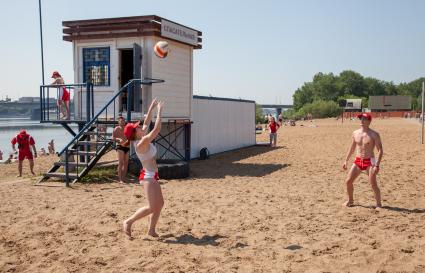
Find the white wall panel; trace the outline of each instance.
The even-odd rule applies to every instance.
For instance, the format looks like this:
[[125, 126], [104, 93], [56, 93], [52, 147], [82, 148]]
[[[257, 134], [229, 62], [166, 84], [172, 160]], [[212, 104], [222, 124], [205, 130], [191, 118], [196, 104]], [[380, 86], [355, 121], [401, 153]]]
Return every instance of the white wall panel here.
[[211, 154], [218, 153], [244, 147], [255, 145], [256, 141], [255, 136], [255, 102], [225, 100], [212, 98], [204, 99], [194, 98], [192, 104], [192, 119], [193, 123], [191, 128], [191, 158], [195, 158], [199, 157], [199, 152], [203, 147], [207, 147]]

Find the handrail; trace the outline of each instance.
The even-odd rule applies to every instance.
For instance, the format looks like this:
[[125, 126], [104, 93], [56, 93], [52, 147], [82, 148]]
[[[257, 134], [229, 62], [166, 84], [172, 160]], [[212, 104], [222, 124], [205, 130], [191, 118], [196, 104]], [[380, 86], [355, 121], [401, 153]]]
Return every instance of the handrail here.
[[72, 84], [58, 84], [44, 85], [40, 85], [40, 87], [57, 87], [66, 86], [64, 87], [69, 86], [85, 86], [88, 84], [86, 83], [76, 83]]
[[[87, 93], [86, 104], [87, 107], [86, 112], [87, 117], [85, 119], [87, 123], [91, 120], [90, 111], [89, 111], [93, 106], [93, 102], [92, 95], [93, 85], [89, 82], [86, 83], [52, 84], [46, 84], [40, 85], [40, 122], [49, 122], [54, 120], [59, 122], [61, 111], [59, 103], [56, 106], [56, 119], [54, 118], [52, 119], [49, 110], [54, 108], [50, 105], [55, 104], [52, 100], [59, 100], [60, 92], [59, 90], [66, 87], [68, 90], [71, 98], [73, 91], [76, 96], [78, 88], [81, 93], [83, 90]], [[74, 108], [74, 114], [77, 114], [77, 111], [82, 112], [82, 108], [80, 105], [79, 109]], [[69, 117], [73, 111], [70, 108], [68, 113]], [[55, 91], [51, 92], [52, 89], [57, 90], [55, 97]], [[81, 100], [80, 95], [76, 98]], [[71, 100], [69, 104], [72, 104]], [[75, 103], [75, 98], [73, 100]]]
[[[119, 89], [119, 90], [102, 109], [98, 111], [98, 112], [79, 132], [58, 154], [59, 156], [63, 154], [75, 141], [79, 139], [79, 138], [85, 131], [87, 129], [94, 123], [101, 114], [111, 103], [115, 101], [115, 100], [123, 91], [127, 89], [129, 85], [134, 83], [135, 82], [140, 82], [140, 84], [149, 85], [153, 83], [161, 83], [165, 81], [163, 80], [150, 78], [149, 78], [142, 79], [133, 79], [129, 81], [129, 82]], [[130, 112], [130, 109], [126, 110]], [[143, 82], [146, 80], [148, 82]]]

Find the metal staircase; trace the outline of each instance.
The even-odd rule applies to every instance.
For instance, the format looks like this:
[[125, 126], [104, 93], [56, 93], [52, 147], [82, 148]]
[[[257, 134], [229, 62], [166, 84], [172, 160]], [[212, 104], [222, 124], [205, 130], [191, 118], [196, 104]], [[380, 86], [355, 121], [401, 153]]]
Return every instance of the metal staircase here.
[[[60, 178], [65, 181], [66, 185], [69, 186], [69, 182], [75, 183], [88, 173], [96, 164], [102, 156], [113, 148], [114, 144], [112, 140], [112, 132], [117, 123], [117, 117], [120, 113], [116, 108], [118, 100], [123, 92], [127, 92], [127, 109], [132, 109], [131, 105], [133, 95], [133, 91], [142, 85], [151, 85], [154, 83], [160, 83], [164, 82], [163, 80], [147, 78], [145, 79], [135, 79], [131, 80], [117, 92], [93, 118], [88, 122], [84, 126], [75, 136], [58, 154], [60, 160], [53, 165], [43, 176], [38, 183], [46, 181], [50, 178]], [[131, 122], [132, 112], [128, 111], [126, 114], [127, 121]]]

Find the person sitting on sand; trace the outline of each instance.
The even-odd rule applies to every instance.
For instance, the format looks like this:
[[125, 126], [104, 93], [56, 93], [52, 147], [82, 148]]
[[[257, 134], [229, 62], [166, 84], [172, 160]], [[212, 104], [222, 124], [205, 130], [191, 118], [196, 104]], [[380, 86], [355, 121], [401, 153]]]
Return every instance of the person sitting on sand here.
[[[345, 160], [343, 164], [343, 169], [347, 170], [348, 161], [357, 147], [357, 154], [354, 162], [352, 165], [345, 181], [347, 189], [348, 199], [343, 205], [350, 207], [354, 205], [353, 193], [354, 189], [352, 184], [362, 171], [366, 170], [368, 174], [370, 183], [375, 195], [376, 203], [376, 208], [382, 207], [380, 190], [377, 183], [377, 175], [379, 171], [380, 162], [381, 162], [383, 154], [383, 148], [380, 136], [377, 132], [369, 128], [372, 118], [369, 113], [362, 113], [357, 116], [361, 121], [361, 128], [353, 132], [352, 137], [352, 141]], [[378, 158], [376, 159], [374, 155], [374, 149], [376, 146], [378, 153]]]
[[45, 148], [43, 147], [42, 147], [39, 152], [40, 156], [44, 156], [48, 155], [46, 152]]
[[4, 160], [0, 160], [0, 164], [9, 164], [15, 162], [16, 162], [16, 158], [15, 160], [14, 157], [13, 153], [10, 153], [8, 158]]
[[3, 153], [0, 149], [0, 160], [3, 160]]
[[[150, 215], [150, 221], [148, 235], [155, 237], [159, 237], [155, 230], [164, 202], [164, 201], [159, 181], [158, 169], [156, 161], [156, 155], [157, 149], [151, 142], [155, 140], [161, 129], [161, 114], [163, 110], [163, 102], [158, 102], [154, 99], [149, 108], [142, 127], [140, 127], [140, 121], [135, 123], [128, 123], [124, 129], [124, 133], [128, 140], [127, 142], [133, 141], [137, 155], [143, 167], [140, 173], [139, 182], [143, 184], [146, 195], [148, 201], [148, 205], [139, 209], [130, 217], [123, 222], [123, 229], [126, 235], [131, 239], [131, 227], [134, 222], [146, 216]], [[152, 111], [157, 105], [157, 115], [155, 124], [153, 130], [148, 133], [148, 131], [152, 116]]]
[[12, 148], [16, 153], [16, 150], [15, 145], [18, 144], [18, 159], [19, 163], [18, 168], [19, 173], [18, 177], [22, 177], [22, 164], [24, 159], [27, 158], [29, 161], [30, 166], [30, 170], [33, 175], [35, 175], [34, 171], [33, 170], [34, 166], [33, 155], [30, 148], [32, 148], [34, 153], [34, 157], [37, 157], [37, 155], [34, 138], [28, 134], [27, 134], [25, 130], [22, 130], [11, 140]]

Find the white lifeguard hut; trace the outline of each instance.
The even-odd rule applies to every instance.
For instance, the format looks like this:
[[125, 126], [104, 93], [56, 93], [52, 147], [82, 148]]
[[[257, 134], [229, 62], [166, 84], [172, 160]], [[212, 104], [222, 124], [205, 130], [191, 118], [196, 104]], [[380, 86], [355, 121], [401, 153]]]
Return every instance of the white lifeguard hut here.
[[[132, 79], [140, 79], [153, 78], [166, 80], [163, 84], [143, 85], [141, 89], [135, 91], [131, 104], [135, 113], [145, 113], [150, 102], [153, 97], [165, 101], [164, 122], [173, 119], [191, 119], [191, 103], [193, 92], [193, 50], [202, 48], [202, 32], [154, 15], [143, 16], [101, 19], [70, 21], [63, 21], [63, 39], [73, 43], [74, 77], [74, 82], [79, 83], [91, 82], [94, 86], [94, 113], [100, 110], [117, 91]], [[170, 45], [171, 52], [168, 57], [164, 59], [157, 58], [153, 50], [155, 43], [160, 40], [166, 40]], [[115, 103], [116, 110], [120, 112], [126, 112], [128, 92], [123, 92]], [[81, 100], [75, 100], [75, 108], [80, 109], [79, 103], [84, 103], [85, 94], [75, 94]]]
[[[165, 102], [166, 107], [163, 113], [161, 133], [155, 141], [158, 149], [158, 159], [187, 160], [198, 157], [200, 148], [208, 147], [212, 154], [248, 146], [255, 145], [255, 102], [248, 100], [193, 96], [193, 51], [202, 48], [202, 32], [155, 15], [143, 16], [67, 21], [63, 22], [63, 39], [73, 43], [74, 84], [65, 85], [71, 92], [72, 109], [71, 120], [63, 120], [51, 117], [51, 106], [46, 103], [53, 92], [49, 90], [58, 86], [40, 86], [41, 108], [41, 122], [61, 123], [75, 137], [59, 154], [77, 155], [77, 162], [73, 163], [77, 168], [76, 175], [69, 174], [69, 162], [55, 164], [45, 177], [65, 177], [66, 181], [76, 180], [85, 175], [101, 156], [114, 145], [109, 137], [120, 115], [127, 117], [128, 121], [139, 120], [147, 110], [151, 100], [155, 97]], [[160, 39], [168, 42], [170, 51], [167, 57], [163, 59], [156, 57], [153, 48]], [[73, 132], [68, 124], [74, 122], [79, 123], [79, 132]], [[60, 166], [65, 166], [65, 174], [56, 173]]]

